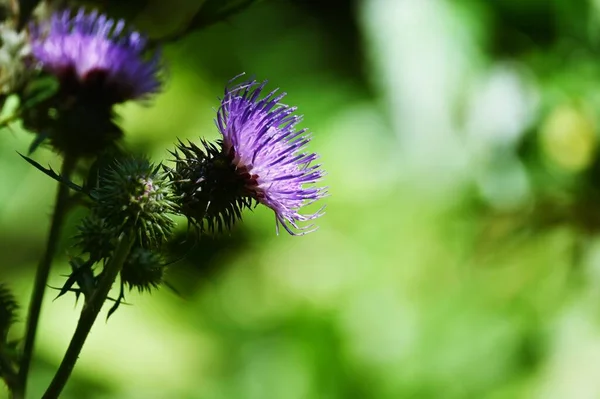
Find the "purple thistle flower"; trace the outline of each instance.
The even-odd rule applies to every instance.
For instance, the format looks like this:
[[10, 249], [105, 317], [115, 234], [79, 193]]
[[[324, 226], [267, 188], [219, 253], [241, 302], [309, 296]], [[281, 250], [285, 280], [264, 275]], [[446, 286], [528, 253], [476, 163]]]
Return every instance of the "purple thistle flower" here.
[[319, 157], [314, 153], [303, 152], [310, 140], [310, 135], [306, 133], [307, 129], [295, 130], [302, 117], [294, 114], [297, 108], [279, 103], [287, 93], [276, 94], [277, 89], [260, 98], [267, 81], [260, 83], [253, 80], [226, 88], [215, 122], [223, 137], [222, 150], [227, 156], [238, 175], [244, 179], [246, 195], [272, 209], [275, 213], [278, 232], [280, 223], [291, 235], [300, 235], [316, 230], [313, 224], [301, 227], [297, 223], [313, 220], [322, 215], [324, 207], [312, 214], [300, 214], [299, 209], [312, 203], [326, 195], [326, 189], [312, 186], [324, 177], [324, 173], [319, 164], [312, 164]]
[[97, 94], [100, 89], [103, 98], [111, 104], [119, 103], [132, 99], [140, 99], [160, 90], [161, 83], [158, 77], [161, 67], [157, 52], [149, 60], [142, 55], [147, 46], [147, 39], [139, 33], [125, 30], [124, 20], [115, 21], [95, 11], [87, 14], [82, 8], [74, 17], [70, 11], [56, 12], [49, 21], [31, 27], [31, 48], [33, 56], [38, 60], [44, 70], [55, 75], [59, 78], [63, 90], [73, 90], [77, 92], [89, 90]]

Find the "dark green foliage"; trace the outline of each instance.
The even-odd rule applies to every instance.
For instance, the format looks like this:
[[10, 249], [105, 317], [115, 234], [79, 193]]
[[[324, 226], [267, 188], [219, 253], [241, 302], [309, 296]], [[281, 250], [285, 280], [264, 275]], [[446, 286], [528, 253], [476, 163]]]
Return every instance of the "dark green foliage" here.
[[198, 29], [224, 20], [245, 10], [252, 5], [258, 2], [260, 0], [206, 0], [203, 5], [200, 11], [192, 21], [193, 29]]
[[216, 23], [222, 22], [235, 15], [243, 11], [260, 0], [206, 0], [198, 12], [193, 17], [185, 28], [171, 35], [164, 37], [156, 38], [163, 43], [176, 41], [185, 37], [195, 31], [200, 30]]
[[[61, 288], [57, 298], [62, 296], [68, 292], [74, 292], [77, 300], [80, 294], [84, 294], [85, 298], [89, 298], [92, 294], [97, 285], [98, 280], [98, 276], [95, 276], [92, 267], [94, 263], [92, 260], [85, 261], [77, 256], [69, 261], [72, 271], [67, 280]], [[77, 288], [74, 287], [76, 283]]]
[[59, 91], [59, 81], [52, 75], [42, 74], [28, 81], [24, 87], [18, 93], [21, 100], [21, 107], [25, 109], [30, 109], [34, 110], [37, 105], [45, 102], [52, 98]]
[[91, 93], [85, 87], [74, 91], [73, 87], [61, 87], [59, 81], [52, 75], [40, 74], [17, 93], [21, 100], [19, 112], [22, 117], [24, 127], [37, 135], [30, 149], [31, 153], [42, 143], [48, 141], [51, 146], [59, 152], [84, 157], [97, 155], [114, 146], [115, 142], [121, 138], [123, 133], [114, 121], [115, 115], [112, 107], [113, 103], [100, 92], [96, 91]]
[[81, 192], [83, 189], [65, 177], [60, 175], [51, 168], [45, 168], [37, 162], [30, 158], [19, 153], [20, 156], [37, 169], [51, 178], [62, 184], [69, 186], [73, 191]]

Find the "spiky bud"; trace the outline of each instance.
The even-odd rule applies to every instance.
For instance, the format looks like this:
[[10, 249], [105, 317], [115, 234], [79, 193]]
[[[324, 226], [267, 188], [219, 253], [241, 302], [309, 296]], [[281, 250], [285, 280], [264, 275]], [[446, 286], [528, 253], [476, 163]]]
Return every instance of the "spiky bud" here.
[[174, 222], [169, 214], [175, 213], [175, 205], [172, 200], [173, 196], [166, 172], [161, 172], [161, 165], [155, 166], [145, 159], [130, 158], [125, 160], [115, 161], [114, 165], [100, 178], [98, 187], [92, 191], [91, 195], [95, 202], [94, 210], [98, 216], [103, 219], [108, 227], [118, 232], [132, 232], [137, 235], [138, 245], [147, 248], [159, 247], [170, 235], [174, 226]]
[[16, 320], [17, 316], [17, 312], [19, 308], [17, 301], [12, 293], [4, 284], [0, 283], [0, 344], [5, 343], [8, 332], [10, 327]]
[[139, 247], [133, 249], [123, 267], [120, 274], [122, 282], [128, 286], [130, 290], [136, 289], [140, 292], [146, 291], [150, 292], [153, 288], [157, 288], [163, 281], [164, 272], [165, 268], [163, 259], [157, 252]]
[[110, 257], [114, 247], [114, 239], [118, 236], [114, 226], [109, 226], [104, 219], [100, 217], [94, 211], [82, 219], [78, 228], [78, 233], [75, 237], [76, 241], [76, 246], [84, 253], [89, 253], [90, 259], [95, 262]]
[[190, 222], [202, 231], [221, 232], [226, 229], [230, 229], [242, 215], [242, 209], [252, 207], [252, 199], [247, 195], [246, 182], [246, 177], [237, 173], [228, 155], [221, 151], [220, 142], [216, 145], [202, 140], [200, 147], [190, 142], [186, 144], [179, 142], [172, 154], [175, 158], [176, 167], [171, 171], [170, 176], [173, 182], [173, 190], [180, 199], [178, 203], [182, 214], [186, 216]]

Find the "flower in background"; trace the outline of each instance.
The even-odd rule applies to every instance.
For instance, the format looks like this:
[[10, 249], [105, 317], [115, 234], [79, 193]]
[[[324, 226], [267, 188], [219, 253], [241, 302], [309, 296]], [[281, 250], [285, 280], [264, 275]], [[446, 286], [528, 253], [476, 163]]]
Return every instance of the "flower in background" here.
[[30, 151], [48, 139], [53, 148], [60, 152], [77, 157], [95, 156], [114, 145], [124, 134], [115, 122], [114, 105], [130, 100], [145, 99], [160, 90], [162, 66], [157, 52], [146, 57], [147, 40], [142, 34], [126, 29], [124, 20], [115, 21], [95, 12], [87, 13], [82, 9], [75, 14], [70, 11], [62, 11], [53, 14], [50, 19], [30, 26], [30, 44], [33, 61], [32, 65], [39, 66], [42, 72], [22, 93], [22, 104], [26, 104], [22, 111], [24, 126], [37, 134]]
[[198, 224], [207, 221], [209, 229], [229, 227], [241, 216], [241, 209], [258, 202], [274, 210], [278, 230], [281, 224], [291, 235], [301, 235], [317, 229], [313, 224], [302, 226], [298, 223], [314, 220], [323, 214], [323, 208], [311, 214], [301, 214], [299, 209], [325, 196], [325, 189], [313, 186], [323, 178], [324, 173], [319, 164], [313, 164], [318, 157], [315, 153], [304, 152], [311, 138], [305, 129], [295, 130], [302, 117], [294, 114], [297, 108], [279, 103], [287, 94], [276, 95], [277, 89], [261, 98], [261, 94], [267, 82], [259, 83], [253, 80], [227, 87], [217, 113], [216, 124], [223, 138], [216, 145], [203, 142], [203, 148], [193, 145], [180, 143], [178, 149], [183, 155], [175, 152], [177, 167], [175, 171], [175, 190], [182, 194], [182, 213]]
[[135, 99], [140, 99], [157, 92], [161, 86], [160, 76], [161, 65], [157, 52], [149, 58], [143, 56], [147, 48], [147, 39], [140, 33], [126, 29], [124, 20], [115, 21], [95, 12], [87, 13], [82, 9], [74, 16], [69, 10], [55, 13], [50, 20], [31, 27], [31, 46], [32, 54], [44, 70], [56, 76], [60, 81], [61, 89], [77, 94], [87, 94], [101, 97], [104, 101], [113, 104]]

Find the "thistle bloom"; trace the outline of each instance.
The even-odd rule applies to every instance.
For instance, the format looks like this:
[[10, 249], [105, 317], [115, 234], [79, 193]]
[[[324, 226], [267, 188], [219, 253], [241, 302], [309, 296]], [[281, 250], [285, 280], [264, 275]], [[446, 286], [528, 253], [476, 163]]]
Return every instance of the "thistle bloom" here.
[[310, 138], [305, 129], [295, 130], [302, 117], [294, 114], [297, 108], [279, 103], [286, 93], [276, 95], [277, 89], [260, 98], [266, 82], [248, 81], [237, 85], [227, 86], [215, 122], [223, 138], [215, 143], [202, 141], [200, 145], [180, 142], [174, 152], [176, 167], [170, 171], [174, 191], [179, 199], [180, 212], [193, 224], [201, 230], [220, 231], [231, 227], [241, 216], [242, 209], [261, 203], [272, 209], [276, 217], [277, 233], [281, 224], [291, 235], [302, 235], [314, 230], [314, 225], [302, 226], [298, 223], [315, 219], [323, 214], [323, 208], [312, 214], [301, 214], [299, 209], [327, 195], [325, 189], [313, 186], [325, 175], [318, 164], [312, 164], [318, 158], [317, 154], [304, 152]]
[[276, 94], [278, 89], [271, 92], [261, 99], [260, 95], [267, 82], [248, 81], [241, 84], [226, 88], [215, 122], [222, 136], [222, 152], [226, 154], [237, 175], [243, 178], [246, 194], [260, 203], [272, 209], [276, 215], [277, 227], [281, 224], [290, 234], [295, 235], [300, 231], [305, 233], [315, 230], [313, 225], [300, 227], [297, 223], [315, 219], [323, 214], [323, 208], [312, 214], [300, 214], [299, 209], [325, 196], [325, 189], [312, 186], [320, 180], [324, 174], [319, 164], [312, 164], [319, 156], [314, 153], [303, 152], [311, 139], [305, 129], [295, 130], [302, 117], [294, 114], [297, 108], [279, 103], [287, 93]]
[[160, 62], [157, 54], [147, 60], [143, 55], [147, 45], [147, 39], [138, 32], [125, 30], [124, 20], [115, 21], [95, 12], [87, 13], [82, 8], [74, 17], [70, 11], [56, 12], [49, 21], [31, 27], [31, 48], [33, 56], [38, 60], [44, 70], [58, 77], [63, 90], [72, 90], [78, 93], [89, 91], [96, 96], [100, 95], [105, 101], [114, 104], [133, 99], [140, 99], [158, 91], [160, 87], [159, 73], [160, 69]]

